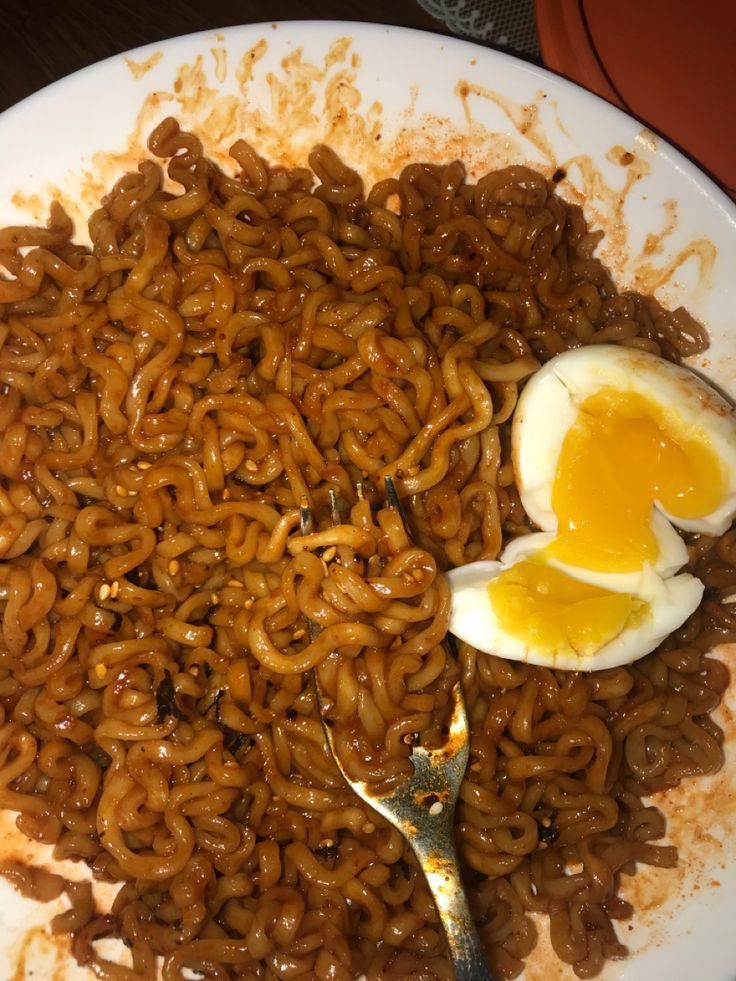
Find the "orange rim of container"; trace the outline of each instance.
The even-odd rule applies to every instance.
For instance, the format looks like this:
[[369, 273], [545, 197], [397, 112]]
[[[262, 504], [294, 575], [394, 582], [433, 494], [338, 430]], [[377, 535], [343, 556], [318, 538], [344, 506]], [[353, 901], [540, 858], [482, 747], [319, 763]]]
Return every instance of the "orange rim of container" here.
[[650, 111], [644, 117], [623, 98], [609, 75], [588, 24], [583, 0], [535, 0], [535, 13], [540, 49], [544, 64], [553, 71], [566, 77], [637, 117], [649, 120], [646, 124], [654, 126], [702, 167], [736, 200], [736, 186], [733, 181], [734, 167], [723, 160], [723, 154], [714, 155], [711, 147], [693, 145], [681, 136], [666, 136], [669, 128], [666, 124], [657, 126], [657, 115]]

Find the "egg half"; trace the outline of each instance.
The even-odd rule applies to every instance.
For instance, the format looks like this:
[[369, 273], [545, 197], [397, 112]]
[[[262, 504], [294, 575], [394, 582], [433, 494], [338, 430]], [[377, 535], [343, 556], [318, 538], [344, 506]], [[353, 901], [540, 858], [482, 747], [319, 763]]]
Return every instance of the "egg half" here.
[[564, 353], [548, 362], [527, 384], [518, 403], [512, 427], [512, 460], [522, 504], [541, 531], [512, 541], [497, 562], [473, 562], [448, 574], [452, 592], [451, 632], [486, 652], [563, 669], [596, 670], [628, 663], [650, 652], [698, 607], [704, 587], [693, 575], [677, 574], [688, 559], [685, 545], [676, 528], [718, 536], [728, 528], [736, 511], [736, 420], [729, 404], [698, 376], [648, 353], [615, 346], [595, 346]]

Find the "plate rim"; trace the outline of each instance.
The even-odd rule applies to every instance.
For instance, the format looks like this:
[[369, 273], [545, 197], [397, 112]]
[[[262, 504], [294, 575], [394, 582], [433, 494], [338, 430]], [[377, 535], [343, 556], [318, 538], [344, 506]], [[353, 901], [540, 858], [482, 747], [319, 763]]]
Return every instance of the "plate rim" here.
[[[64, 95], [65, 88], [89, 81], [93, 84], [95, 73], [115, 65], [124, 66], [125, 59], [143, 60], [159, 50], [172, 51], [175, 58], [178, 49], [210, 42], [219, 35], [224, 42], [238, 44], [243, 40], [261, 36], [272, 37], [274, 26], [317, 41], [332, 36], [348, 35], [371, 40], [383, 37], [386, 33], [420, 42], [424, 45], [439, 44], [501, 66], [509, 65], [513, 72], [520, 72], [575, 99], [582, 99], [605, 119], [612, 119], [617, 126], [626, 127], [632, 135], [638, 135], [642, 129], [654, 133], [645, 123], [574, 82], [545, 68], [517, 57], [462, 38], [450, 37], [428, 30], [356, 21], [328, 20], [285, 20], [242, 24], [177, 35], [114, 54], [84, 67], [42, 87], [0, 113], [0, 139], [6, 123], [14, 124], [28, 111], [41, 113], [45, 106]], [[658, 133], [651, 153], [660, 159], [666, 167], [686, 182], [692, 195], [709, 201], [723, 215], [730, 227], [729, 232], [736, 235], [736, 205], [710, 175]], [[612, 962], [608, 968], [615, 970], [616, 965]], [[633, 963], [634, 957], [623, 963]]]

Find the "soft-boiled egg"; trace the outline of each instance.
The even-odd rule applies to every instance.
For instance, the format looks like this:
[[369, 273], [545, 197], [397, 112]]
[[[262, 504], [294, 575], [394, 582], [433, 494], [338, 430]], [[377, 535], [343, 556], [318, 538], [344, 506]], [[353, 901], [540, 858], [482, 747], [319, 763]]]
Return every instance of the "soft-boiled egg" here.
[[522, 504], [541, 531], [512, 541], [497, 562], [478, 562], [453, 570], [449, 576], [453, 594], [450, 631], [478, 648], [502, 656], [565, 669], [596, 670], [630, 662], [651, 651], [698, 607], [704, 586], [690, 575], [675, 575], [688, 559], [685, 545], [675, 528], [713, 535], [724, 533], [736, 512], [736, 420], [728, 403], [695, 374], [642, 351], [611, 346], [598, 346], [571, 351], [550, 360], [528, 383], [518, 403], [512, 427], [512, 459]]

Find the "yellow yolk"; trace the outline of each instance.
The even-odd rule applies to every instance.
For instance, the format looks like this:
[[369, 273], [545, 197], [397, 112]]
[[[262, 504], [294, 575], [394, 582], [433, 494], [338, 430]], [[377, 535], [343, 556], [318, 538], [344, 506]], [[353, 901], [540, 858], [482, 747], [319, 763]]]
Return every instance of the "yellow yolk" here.
[[556, 568], [530, 560], [522, 560], [500, 573], [488, 586], [492, 609], [499, 624], [507, 634], [523, 642], [529, 647], [546, 654], [574, 652], [582, 656], [590, 656], [621, 633], [625, 627], [640, 622], [647, 604], [626, 593], [616, 593], [576, 580]]
[[552, 505], [558, 520], [558, 533], [548, 552], [563, 562], [605, 572], [627, 572], [641, 569], [646, 562], [653, 563], [659, 554], [656, 538], [651, 528], [652, 505], [656, 499], [668, 514], [685, 519], [702, 517], [717, 507], [726, 491], [722, 467], [711, 449], [706, 434], [684, 424], [675, 414], [637, 393], [603, 389], [584, 401], [563, 442], [552, 492]]

